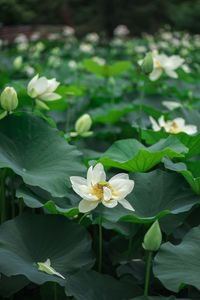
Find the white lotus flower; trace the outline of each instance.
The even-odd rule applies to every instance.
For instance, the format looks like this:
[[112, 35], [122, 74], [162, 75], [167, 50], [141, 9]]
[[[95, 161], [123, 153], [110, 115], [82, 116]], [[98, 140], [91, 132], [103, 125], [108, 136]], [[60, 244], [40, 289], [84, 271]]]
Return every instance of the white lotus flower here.
[[177, 55], [168, 56], [164, 54], [159, 54], [154, 52], [153, 55], [154, 70], [151, 72], [149, 76], [150, 80], [154, 81], [160, 78], [160, 77], [163, 73], [163, 72], [167, 75], [172, 78], [178, 78], [178, 75], [175, 70], [179, 68], [184, 63], [184, 59]]
[[165, 120], [163, 115], [158, 119], [158, 123], [154, 118], [150, 117], [150, 121], [152, 125], [152, 127], [154, 131], [158, 131], [162, 129], [162, 128], [167, 132], [175, 134], [182, 132], [184, 132], [188, 134], [188, 135], [192, 135], [196, 133], [197, 131], [197, 126], [193, 125], [187, 125], [185, 124], [185, 120], [182, 118], [175, 118], [174, 120], [166, 121]]
[[68, 63], [68, 67], [74, 70], [76, 70], [78, 66], [77, 62], [73, 60], [70, 60]]
[[125, 25], [118, 25], [114, 30], [114, 35], [118, 37], [125, 37], [125, 36], [129, 35], [130, 32], [127, 26]]
[[75, 33], [75, 29], [73, 27], [69, 26], [65, 26], [63, 29], [63, 35], [67, 37], [70, 37], [74, 35]]
[[40, 100], [47, 101], [52, 101], [60, 99], [61, 97], [60, 95], [54, 92], [56, 90], [60, 83], [56, 81], [56, 79], [55, 78], [51, 79], [47, 79], [46, 77], [39, 77], [38, 73], [37, 75], [33, 77], [31, 81], [29, 83], [27, 89], [28, 95], [32, 98], [36, 98]]
[[95, 32], [91, 32], [93, 33], [88, 33], [85, 38], [88, 42], [93, 43], [97, 43], [99, 40], [99, 35]]
[[73, 190], [80, 196], [83, 197], [79, 204], [79, 211], [83, 213], [89, 212], [97, 207], [100, 202], [105, 206], [109, 208], [115, 207], [119, 203], [125, 208], [129, 210], [134, 211], [132, 205], [124, 198], [131, 193], [134, 187], [134, 181], [129, 179], [128, 174], [122, 173], [118, 174], [114, 176], [108, 181], [106, 181], [106, 174], [103, 166], [100, 162], [94, 167], [91, 166], [88, 170], [87, 175], [87, 179], [78, 176], [74, 176], [70, 177], [70, 182], [71, 180]]
[[162, 101], [162, 105], [164, 106], [171, 111], [177, 108], [182, 107], [181, 103], [173, 101]]
[[106, 62], [105, 59], [97, 56], [95, 56], [91, 59], [100, 65], [102, 66], [105, 65]]
[[79, 48], [81, 52], [88, 53], [90, 54], [94, 52], [94, 49], [92, 45], [87, 43], [82, 43]]

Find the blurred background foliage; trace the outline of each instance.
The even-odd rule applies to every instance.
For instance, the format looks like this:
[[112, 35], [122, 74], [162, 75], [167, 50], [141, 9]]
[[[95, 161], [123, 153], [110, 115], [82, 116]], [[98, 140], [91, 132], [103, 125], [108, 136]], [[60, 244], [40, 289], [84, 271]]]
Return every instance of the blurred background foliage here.
[[92, 30], [98, 32], [105, 31], [108, 35], [112, 35], [113, 29], [119, 24], [126, 24], [130, 29], [132, 34], [139, 34], [142, 32], [154, 32], [163, 25], [170, 24], [174, 30], [187, 30], [194, 33], [200, 33], [200, 0], [124, 0], [56, 0], [52, 1], [46, 0], [0, 0], [0, 22], [2, 26], [9, 25], [44, 24], [67, 25], [74, 26], [80, 35]]

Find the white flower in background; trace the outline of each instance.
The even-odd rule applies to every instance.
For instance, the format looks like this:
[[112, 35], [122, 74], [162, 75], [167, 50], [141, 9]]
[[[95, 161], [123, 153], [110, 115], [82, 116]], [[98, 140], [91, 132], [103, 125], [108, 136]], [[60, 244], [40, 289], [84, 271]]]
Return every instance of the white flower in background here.
[[86, 43], [82, 43], [79, 48], [81, 52], [88, 53], [88, 54], [92, 54], [94, 50], [93, 46], [90, 44]]
[[60, 38], [60, 34], [58, 33], [49, 33], [47, 37], [48, 39], [48, 40], [52, 41], [57, 40]]
[[100, 65], [102, 66], [105, 65], [106, 62], [105, 59], [100, 57], [95, 56], [91, 59]]
[[115, 47], [120, 47], [124, 45], [124, 41], [120, 38], [116, 38], [118, 37], [114, 38], [113, 38], [111, 42], [111, 45]]
[[172, 33], [170, 32], [169, 32], [165, 31], [167, 32], [162, 32], [161, 34], [161, 38], [165, 40], [170, 41], [173, 37]]
[[146, 46], [140, 45], [136, 46], [135, 46], [134, 50], [138, 53], [143, 53], [147, 52], [147, 50]]
[[159, 48], [166, 49], [167, 49], [171, 46], [167, 43], [169, 42], [163, 41], [162, 41], [158, 42], [158, 44]]
[[37, 262], [38, 268], [39, 271], [44, 272], [50, 275], [55, 275], [62, 278], [63, 279], [65, 279], [65, 277], [54, 269], [51, 265], [51, 263], [50, 259], [48, 259], [44, 262]]
[[57, 68], [61, 66], [61, 61], [60, 57], [54, 55], [50, 55], [48, 58], [48, 62], [47, 63], [50, 67], [55, 68]]
[[36, 70], [32, 67], [28, 65], [27, 64], [24, 68], [24, 73], [25, 71], [26, 75], [30, 77], [34, 75], [35, 71]]
[[51, 54], [53, 55], [60, 56], [61, 55], [61, 51], [59, 47], [54, 47], [53, 49], [52, 47]]
[[23, 61], [23, 60], [22, 56], [18, 56], [14, 59], [13, 64], [14, 69], [18, 70], [22, 67]]
[[41, 36], [40, 32], [33, 32], [30, 37], [31, 42], [32, 41], [36, 41], [39, 40]]
[[167, 75], [172, 78], [178, 78], [178, 75], [175, 70], [182, 66], [184, 62], [184, 59], [177, 55], [168, 56], [164, 54], [159, 54], [154, 52], [153, 54], [153, 58], [154, 68], [152, 72], [149, 76], [150, 80], [154, 81], [158, 79], [159, 79], [163, 72]]
[[187, 125], [185, 124], [185, 120], [182, 118], [175, 118], [174, 120], [166, 121], [165, 120], [163, 115], [158, 119], [158, 123], [154, 118], [150, 117], [150, 121], [152, 125], [152, 127], [154, 131], [158, 131], [162, 129], [163, 128], [166, 132], [176, 134], [183, 132], [187, 133], [188, 135], [192, 135], [196, 133], [197, 131], [197, 126], [193, 125]]
[[51, 79], [47, 79], [46, 77], [39, 77], [38, 73], [29, 83], [27, 89], [28, 95], [32, 98], [36, 98], [40, 100], [47, 101], [52, 101], [60, 99], [61, 97], [60, 95], [54, 92], [56, 90], [60, 83], [56, 81], [56, 79], [55, 78]]
[[75, 29], [73, 27], [69, 26], [65, 26], [63, 29], [63, 35], [66, 37], [70, 37], [74, 35], [75, 33]]
[[70, 60], [68, 63], [68, 67], [72, 69], [72, 70], [76, 70], [78, 66], [77, 62], [73, 60]]
[[114, 30], [114, 35], [118, 37], [125, 37], [125, 36], [129, 35], [130, 32], [127, 26], [125, 25], [118, 25]]
[[164, 106], [171, 111], [177, 108], [182, 107], [181, 103], [176, 102], [172, 101], [162, 101], [162, 105]]
[[26, 35], [22, 33], [23, 34], [18, 34], [16, 38], [15, 37], [14, 42], [19, 44], [28, 42], [28, 39]]
[[91, 33], [88, 33], [85, 37], [86, 40], [91, 43], [97, 43], [99, 40], [99, 35], [95, 32]]
[[106, 181], [106, 174], [103, 166], [100, 162], [93, 167], [91, 166], [88, 170], [87, 175], [87, 179], [78, 176], [74, 176], [70, 177], [70, 182], [71, 180], [73, 190], [80, 196], [83, 197], [79, 204], [79, 211], [83, 213], [89, 212], [97, 207], [99, 203], [101, 203], [108, 208], [112, 208], [116, 206], [120, 203], [123, 207], [129, 210], [134, 211], [133, 207], [130, 204], [124, 197], [131, 193], [134, 187], [134, 181], [129, 179], [128, 174], [122, 173], [118, 174], [114, 176], [108, 181]]
[[27, 50], [29, 46], [28, 42], [22, 42], [24, 43], [17, 44], [17, 49], [19, 52], [23, 52], [27, 51]]
[[40, 52], [44, 51], [45, 47], [45, 44], [42, 42], [37, 42], [35, 45], [35, 51]]

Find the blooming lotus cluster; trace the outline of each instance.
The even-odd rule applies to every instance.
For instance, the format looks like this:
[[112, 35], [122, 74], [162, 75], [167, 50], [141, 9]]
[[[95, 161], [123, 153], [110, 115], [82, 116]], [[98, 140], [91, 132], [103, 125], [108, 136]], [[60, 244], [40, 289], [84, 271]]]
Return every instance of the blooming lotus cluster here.
[[[168, 56], [165, 54], [159, 54], [155, 52], [152, 53], [153, 57], [153, 71], [151, 72], [149, 76], [150, 80], [155, 81], [160, 78], [163, 73], [172, 78], [178, 78], [178, 74], [176, 72], [177, 69], [183, 65], [184, 61], [184, 59], [177, 55]], [[142, 62], [139, 63], [142, 64]]]
[[32, 98], [36, 99], [37, 104], [42, 107], [46, 109], [48, 109], [48, 105], [47, 107], [43, 102], [44, 101], [52, 101], [60, 99], [61, 97], [59, 94], [55, 93], [55, 91], [59, 85], [60, 83], [56, 81], [56, 79], [55, 78], [51, 79], [47, 79], [46, 77], [39, 77], [38, 73], [37, 75], [33, 77], [33, 78], [29, 83], [27, 89], [28, 95]]
[[87, 179], [78, 176], [74, 176], [70, 177], [70, 182], [71, 180], [73, 190], [80, 196], [83, 197], [79, 204], [79, 211], [83, 213], [89, 212], [97, 207], [101, 203], [108, 208], [112, 208], [116, 206], [120, 203], [123, 207], [129, 210], [134, 211], [132, 205], [124, 198], [131, 193], [134, 187], [134, 181], [129, 179], [128, 174], [122, 173], [118, 174], [114, 176], [108, 181], [106, 181], [106, 174], [103, 166], [100, 162], [93, 167], [91, 166], [88, 170], [87, 175]]
[[187, 125], [185, 124], [185, 120], [182, 118], [176, 118], [173, 120], [165, 121], [163, 114], [158, 120], [158, 123], [154, 118], [150, 117], [151, 124], [154, 131], [158, 131], [162, 129], [163, 128], [166, 132], [176, 134], [182, 132], [184, 132], [188, 134], [188, 135], [192, 135], [196, 133], [197, 131], [197, 126], [193, 125]]

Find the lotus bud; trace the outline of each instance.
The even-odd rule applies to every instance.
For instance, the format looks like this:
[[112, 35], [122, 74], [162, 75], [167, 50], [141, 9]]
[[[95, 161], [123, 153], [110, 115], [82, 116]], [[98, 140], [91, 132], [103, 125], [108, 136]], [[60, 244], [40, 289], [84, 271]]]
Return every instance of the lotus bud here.
[[152, 53], [150, 52], [148, 53], [147, 53], [143, 61], [141, 66], [142, 70], [146, 75], [150, 74], [153, 70], [153, 60]]
[[13, 67], [17, 70], [18, 70], [22, 67], [23, 61], [23, 60], [22, 56], [19, 56], [15, 58], [13, 62]]
[[75, 129], [78, 135], [84, 136], [88, 136], [88, 133], [92, 133], [89, 131], [92, 125], [92, 120], [89, 114], [85, 114], [83, 115], [76, 121], [75, 125]]
[[18, 104], [18, 99], [17, 94], [14, 88], [12, 87], [6, 87], [1, 94], [0, 101], [1, 106], [5, 111], [10, 112], [11, 112], [17, 108]]
[[162, 234], [160, 229], [159, 222], [156, 220], [152, 225], [147, 232], [144, 237], [143, 247], [145, 250], [152, 251], [157, 251], [160, 247], [162, 240]]

